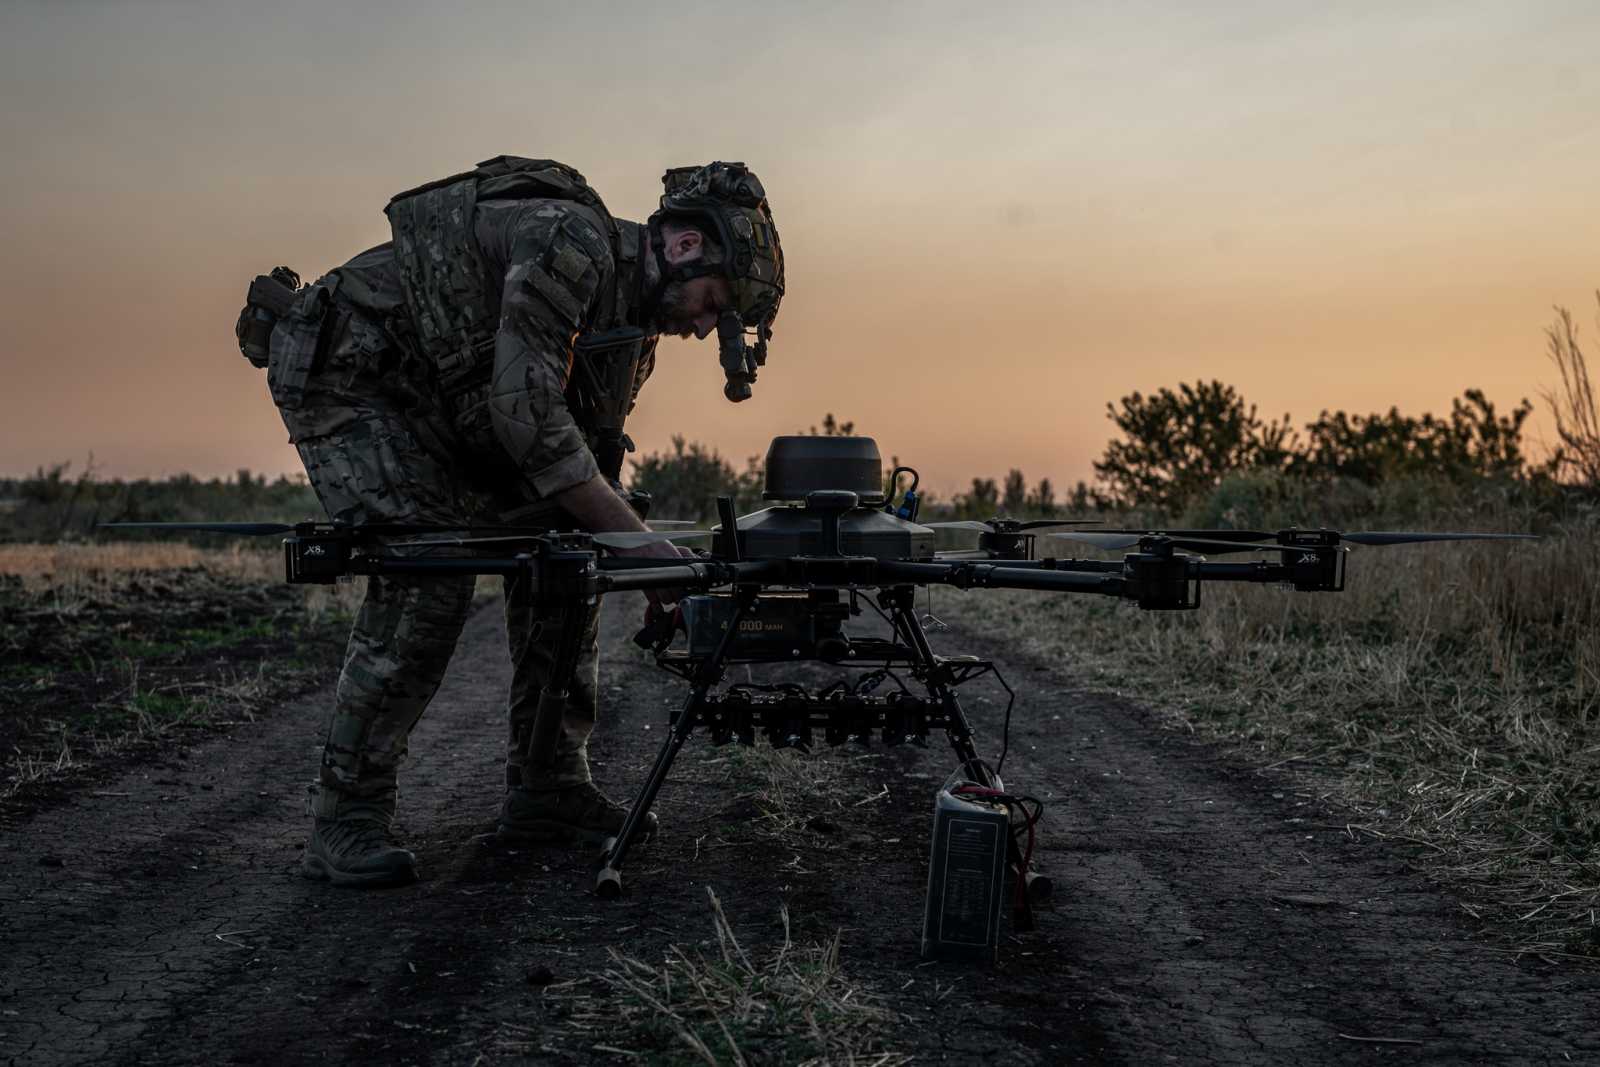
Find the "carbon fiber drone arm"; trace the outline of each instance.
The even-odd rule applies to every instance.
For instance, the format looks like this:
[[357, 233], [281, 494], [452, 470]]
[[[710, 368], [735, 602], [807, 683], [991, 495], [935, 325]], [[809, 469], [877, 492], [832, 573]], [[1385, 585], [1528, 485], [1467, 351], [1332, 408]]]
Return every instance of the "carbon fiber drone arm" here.
[[675, 588], [701, 590], [743, 583], [778, 582], [783, 579], [785, 569], [781, 560], [732, 563], [712, 561], [688, 562], [657, 567], [626, 567], [601, 571], [594, 579], [597, 592]]
[[974, 561], [899, 562], [884, 561], [877, 566], [884, 584], [941, 584], [961, 588], [1005, 588], [1094, 593], [1115, 596], [1124, 596], [1123, 580], [1120, 574], [1092, 573], [1036, 567], [1021, 567]]

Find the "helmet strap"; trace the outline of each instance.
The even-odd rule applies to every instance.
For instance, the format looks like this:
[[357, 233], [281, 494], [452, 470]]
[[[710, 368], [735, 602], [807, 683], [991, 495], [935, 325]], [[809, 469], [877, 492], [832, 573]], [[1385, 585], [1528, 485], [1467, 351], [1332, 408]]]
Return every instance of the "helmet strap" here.
[[[649, 237], [658, 271], [657, 281], [648, 293], [644, 293], [645, 273], [642, 255], [640, 276], [641, 294], [640, 306], [643, 310], [642, 317], [645, 323], [652, 323], [659, 308], [661, 298], [670, 280], [670, 268], [665, 258], [660, 216], [654, 216], [647, 221]], [[645, 236], [641, 231], [641, 242]]]

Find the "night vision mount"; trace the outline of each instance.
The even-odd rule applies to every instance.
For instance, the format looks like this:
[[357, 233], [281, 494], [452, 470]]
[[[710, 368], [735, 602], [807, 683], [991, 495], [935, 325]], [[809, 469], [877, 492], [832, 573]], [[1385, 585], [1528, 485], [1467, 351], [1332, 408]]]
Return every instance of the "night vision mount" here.
[[[530, 582], [540, 612], [561, 614], [561, 641], [529, 742], [529, 754], [552, 752], [589, 619], [604, 593], [675, 589], [687, 593], [672, 613], [658, 613], [634, 639], [690, 686], [618, 836], [606, 842], [596, 889], [605, 898], [621, 893], [621, 868], [679, 750], [696, 727], [704, 727], [714, 743], [753, 742], [758, 732], [776, 746], [808, 747], [819, 735], [826, 743], [925, 742], [932, 730], [943, 730], [974, 788], [1000, 792], [1005, 747], [993, 768], [979, 756], [973, 729], [955, 694], [961, 684], [999, 672], [989, 660], [935, 654], [913, 605], [918, 587], [1013, 588], [1117, 597], [1149, 610], [1197, 609], [1203, 584], [1214, 581], [1274, 584], [1300, 592], [1342, 591], [1348, 544], [1375, 546], [1434, 541], [1532, 539], [1523, 534], [1218, 530], [1046, 530], [1094, 523], [1076, 520], [918, 522], [917, 472], [898, 467], [885, 482], [879, 450], [870, 437], [776, 437], [767, 453], [764, 509], [738, 517], [729, 498], [718, 499], [719, 524], [709, 530], [579, 533], [500, 526], [449, 529], [411, 524], [122, 523], [111, 526], [284, 536], [287, 579], [295, 583], [330, 583], [354, 575], [494, 573]], [[836, 665], [845, 675], [822, 689], [749, 683], [722, 686], [728, 666], [807, 662]], [[1031, 922], [1031, 905], [1048, 892], [1049, 881], [1032, 870], [1029, 853], [1014, 834], [1007, 847], [1019, 928]], [[710, 549], [675, 562], [606, 554], [655, 542], [709, 539]], [[1123, 553], [1120, 559], [1075, 559], [1040, 553], [1060, 543]], [[939, 529], [977, 532], [977, 547], [942, 552], [935, 547]], [[868, 612], [886, 622], [888, 637], [851, 633], [851, 620]], [[1222, 562], [1208, 557], [1247, 553], [1266, 558]]]

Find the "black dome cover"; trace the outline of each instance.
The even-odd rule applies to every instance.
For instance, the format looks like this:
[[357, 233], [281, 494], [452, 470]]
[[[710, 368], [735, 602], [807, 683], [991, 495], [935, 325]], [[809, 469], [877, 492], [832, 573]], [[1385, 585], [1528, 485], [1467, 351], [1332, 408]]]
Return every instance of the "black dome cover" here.
[[766, 455], [765, 499], [781, 501], [803, 501], [809, 493], [824, 490], [843, 490], [857, 493], [862, 505], [881, 504], [884, 499], [884, 475], [880, 453], [873, 437], [837, 437], [806, 435], [775, 436]]

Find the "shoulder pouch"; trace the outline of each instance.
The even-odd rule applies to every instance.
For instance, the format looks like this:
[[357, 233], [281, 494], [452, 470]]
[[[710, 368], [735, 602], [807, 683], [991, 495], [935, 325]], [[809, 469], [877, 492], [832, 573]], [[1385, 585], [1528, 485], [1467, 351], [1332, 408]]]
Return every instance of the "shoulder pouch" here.
[[276, 323], [272, 329], [268, 367], [268, 384], [275, 403], [282, 409], [296, 409], [303, 403], [309, 378], [325, 355], [337, 332], [337, 325], [342, 316], [333, 308], [332, 295], [338, 287], [338, 274], [333, 274], [300, 291], [294, 305]]
[[263, 368], [268, 365], [271, 333], [278, 320], [286, 315], [295, 302], [300, 283], [299, 275], [288, 267], [279, 266], [268, 275], [256, 276], [248, 289], [246, 303], [236, 322], [236, 336], [241, 353], [254, 367]]

